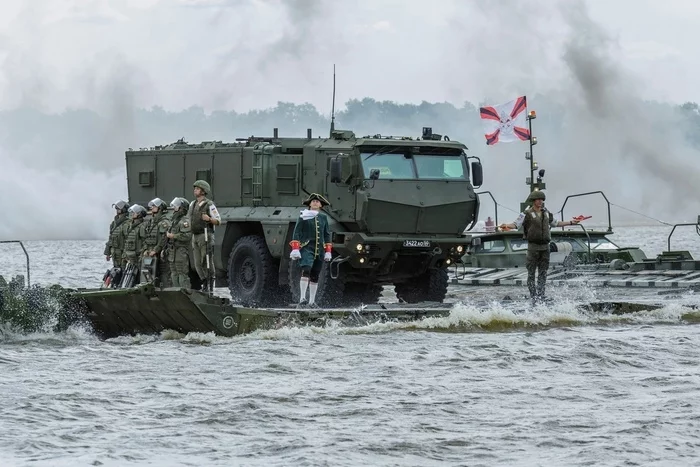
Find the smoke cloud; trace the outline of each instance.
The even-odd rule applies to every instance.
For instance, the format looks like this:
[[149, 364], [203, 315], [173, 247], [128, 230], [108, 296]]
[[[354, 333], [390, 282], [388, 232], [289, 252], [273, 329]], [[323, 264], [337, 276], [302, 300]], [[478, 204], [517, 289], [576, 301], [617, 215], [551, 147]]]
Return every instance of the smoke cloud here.
[[[270, 133], [277, 126], [283, 135], [301, 134], [309, 126], [317, 136], [328, 133], [333, 63], [338, 63], [337, 128], [350, 129], [361, 135], [385, 134], [417, 136], [424, 125], [465, 143], [484, 164], [486, 184], [480, 190], [491, 190], [501, 204], [515, 211], [527, 195], [528, 162], [524, 157], [526, 142], [486, 147], [477, 106], [502, 103], [527, 94], [529, 108], [538, 111], [532, 129], [539, 142], [534, 148], [534, 158], [546, 172], [548, 207], [558, 209], [570, 193], [603, 190], [614, 204], [668, 221], [693, 221], [700, 210], [700, 200], [693, 196], [694, 181], [699, 179], [698, 151], [687, 143], [681, 118], [674, 106], [645, 102], [643, 77], [632, 75], [622, 66], [622, 46], [593, 20], [584, 1], [550, 0], [526, 4], [516, 1], [448, 2], [440, 9], [419, 8], [423, 3], [394, 2], [390, 7], [359, 0], [342, 4], [323, 0], [258, 1], [254, 0], [186, 0], [177, 6], [153, 1], [133, 18], [125, 14], [125, 8], [93, 11], [86, 7], [71, 13], [108, 29], [110, 22], [135, 23], [119, 33], [143, 31], [157, 17], [178, 18], [174, 8], [189, 7], [186, 20], [169, 29], [192, 33], [175, 46], [165, 37], [150, 38], [171, 56], [148, 57], [163, 63], [170, 61], [191, 73], [169, 74], [137, 59], [135, 51], [107, 46], [58, 71], [54, 45], [59, 6], [47, 1], [27, 2], [0, 39], [1, 81], [5, 91], [0, 96], [0, 152], [2, 197], [13, 208], [5, 210], [0, 235], [5, 239], [106, 238], [113, 202], [127, 196], [124, 157], [125, 149], [167, 143], [184, 136], [191, 142]], [[571, 199], [565, 214], [593, 214], [597, 226], [607, 218], [600, 198]], [[207, 115], [198, 107], [172, 112], [144, 108], [155, 100], [157, 95], [166, 107], [174, 102], [223, 110]], [[616, 223], [649, 220], [613, 206]], [[267, 113], [262, 103], [277, 95], [295, 96]], [[367, 89], [350, 93], [352, 77], [362, 76]], [[392, 63], [391, 72], [377, 73], [377, 61]], [[105, 29], [93, 29], [84, 40], [99, 40]], [[427, 103], [434, 96], [448, 94], [453, 102]], [[397, 96], [410, 96], [411, 104], [382, 101]], [[482, 217], [493, 213], [489, 199], [484, 199]], [[183, 47], [190, 41], [198, 43], [199, 55]], [[498, 209], [502, 222], [517, 213]], [[258, 110], [245, 114], [230, 111], [252, 106]], [[415, 29], [416, 14], [424, 27]]]

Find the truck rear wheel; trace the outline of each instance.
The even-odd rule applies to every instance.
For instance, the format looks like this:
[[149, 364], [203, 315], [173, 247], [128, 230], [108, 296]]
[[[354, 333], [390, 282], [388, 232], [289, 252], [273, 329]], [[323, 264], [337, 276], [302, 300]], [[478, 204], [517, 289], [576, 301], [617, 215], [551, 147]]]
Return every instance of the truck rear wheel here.
[[277, 269], [274, 261], [263, 238], [256, 235], [241, 237], [234, 246], [229, 258], [228, 271], [228, 279], [229, 287], [233, 301], [248, 306], [275, 306], [278, 297], [277, 276]]
[[403, 300], [408, 303], [417, 303], [425, 301], [443, 302], [446, 296], [448, 285], [448, 274], [446, 270], [442, 269], [431, 269], [420, 276], [408, 282], [397, 284], [395, 286], [395, 291], [398, 298]]

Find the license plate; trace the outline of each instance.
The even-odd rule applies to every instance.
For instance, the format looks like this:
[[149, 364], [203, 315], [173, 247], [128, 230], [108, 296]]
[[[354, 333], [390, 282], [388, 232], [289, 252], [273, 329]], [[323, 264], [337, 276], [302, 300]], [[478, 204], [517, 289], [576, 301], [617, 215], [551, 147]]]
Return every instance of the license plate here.
[[428, 240], [406, 240], [402, 243], [404, 247], [416, 247], [421, 248], [430, 247], [432, 243]]

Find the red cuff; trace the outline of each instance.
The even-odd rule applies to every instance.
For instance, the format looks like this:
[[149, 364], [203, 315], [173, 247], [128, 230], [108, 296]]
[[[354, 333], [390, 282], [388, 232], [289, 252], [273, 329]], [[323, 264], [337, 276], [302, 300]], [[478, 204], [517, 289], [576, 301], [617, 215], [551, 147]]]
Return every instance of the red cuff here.
[[292, 240], [290, 243], [291, 246], [293, 250], [297, 250], [300, 249], [300, 242], [296, 240]]
[[325, 252], [331, 252], [332, 250], [332, 245], [331, 243], [327, 243], [323, 246], [325, 247]]

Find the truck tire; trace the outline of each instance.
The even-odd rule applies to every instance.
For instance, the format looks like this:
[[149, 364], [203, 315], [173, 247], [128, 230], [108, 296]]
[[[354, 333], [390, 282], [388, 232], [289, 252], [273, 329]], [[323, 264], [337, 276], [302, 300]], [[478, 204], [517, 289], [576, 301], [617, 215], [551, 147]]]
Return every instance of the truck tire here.
[[259, 307], [275, 305], [278, 297], [277, 276], [277, 268], [264, 239], [256, 235], [250, 235], [241, 238], [236, 242], [229, 257], [228, 272], [228, 282], [232, 300], [245, 306], [254, 306]]
[[[329, 263], [325, 262], [320, 274], [316, 296], [316, 303], [322, 307], [342, 307], [347, 305], [344, 302], [344, 283], [337, 279], [333, 280], [330, 276], [330, 270]], [[290, 261], [288, 269], [289, 288], [293, 303], [298, 303], [300, 296], [300, 289], [299, 284], [301, 276], [301, 269], [299, 265], [299, 261]]]
[[425, 301], [439, 302], [442, 303], [446, 296], [448, 285], [448, 274], [446, 269], [431, 269], [420, 276], [408, 282], [395, 285], [395, 291], [398, 298], [403, 300], [408, 303], [417, 303]]
[[349, 284], [345, 284], [345, 292], [344, 296], [346, 302], [351, 302], [351, 306], [370, 305], [378, 303], [383, 291], [383, 287], [371, 284], [353, 283]]

